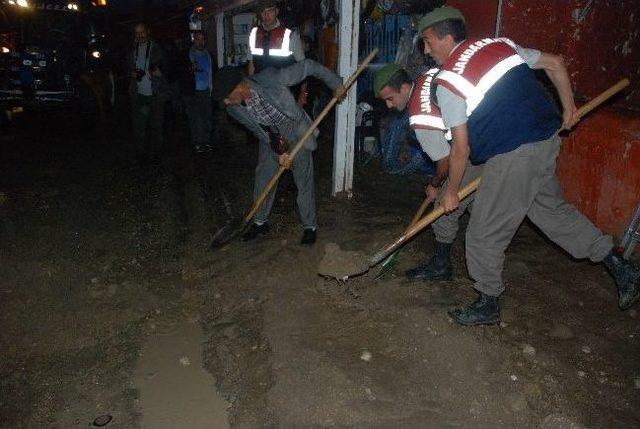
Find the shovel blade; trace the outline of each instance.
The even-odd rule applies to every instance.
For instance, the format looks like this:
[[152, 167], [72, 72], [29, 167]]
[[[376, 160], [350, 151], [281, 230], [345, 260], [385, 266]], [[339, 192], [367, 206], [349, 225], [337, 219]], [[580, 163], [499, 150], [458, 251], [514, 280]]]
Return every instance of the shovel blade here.
[[399, 261], [398, 252], [394, 252], [381, 263], [380, 269], [376, 275], [374, 280], [380, 280], [392, 273], [395, 269]]
[[214, 235], [211, 242], [210, 250], [214, 251], [222, 247], [230, 242], [235, 239], [241, 236], [247, 229], [249, 223], [243, 220], [238, 221], [232, 221], [228, 223], [217, 231]]

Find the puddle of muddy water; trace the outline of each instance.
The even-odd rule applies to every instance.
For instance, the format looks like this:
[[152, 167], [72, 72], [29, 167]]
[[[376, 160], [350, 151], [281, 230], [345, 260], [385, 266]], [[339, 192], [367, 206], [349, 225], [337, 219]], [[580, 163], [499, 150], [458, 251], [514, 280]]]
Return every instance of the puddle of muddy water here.
[[175, 428], [229, 428], [227, 410], [229, 405], [217, 392], [213, 377], [203, 369], [201, 345], [204, 339], [199, 323], [178, 322], [167, 332], [152, 333], [147, 339], [135, 372], [135, 385], [139, 392], [139, 404], [142, 428], [164, 429]]

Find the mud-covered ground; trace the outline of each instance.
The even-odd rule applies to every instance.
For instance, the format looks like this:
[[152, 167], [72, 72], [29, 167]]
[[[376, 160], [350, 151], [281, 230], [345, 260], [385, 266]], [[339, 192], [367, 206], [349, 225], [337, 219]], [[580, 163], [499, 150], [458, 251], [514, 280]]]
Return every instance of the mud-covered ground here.
[[[602, 267], [573, 260], [528, 225], [522, 227], [507, 252], [502, 324], [494, 327], [464, 328], [452, 323], [445, 309], [475, 297], [465, 271], [462, 239], [454, 246], [455, 278], [451, 282], [410, 284], [403, 281], [402, 271], [426, 259], [434, 242], [427, 231], [403, 250], [395, 275], [376, 281], [372, 273], [343, 283], [321, 279], [316, 273], [327, 243], [338, 243], [342, 249], [371, 253], [402, 231], [422, 199], [420, 178], [385, 177], [373, 164], [357, 169], [353, 199], [330, 198], [331, 141], [325, 140], [315, 159], [319, 208], [319, 240], [314, 248], [301, 248], [291, 180], [282, 182], [272, 217], [272, 233], [256, 243], [235, 242], [212, 253], [207, 249], [211, 236], [225, 220], [225, 209], [216, 190], [223, 187], [238, 215], [248, 207], [256, 150], [240, 129], [230, 127], [217, 135], [214, 159], [193, 160], [186, 149], [184, 127], [180, 122], [171, 132], [162, 162], [141, 167], [133, 159], [124, 116], [104, 127], [71, 119], [63, 113], [22, 117], [0, 136], [0, 428], [88, 428], [97, 416], [111, 415], [107, 428], [149, 427], [157, 410], [148, 408], [141, 382], [172, 373], [171, 365], [153, 372], [144, 366], [144, 352], [160, 335], [165, 343], [186, 323], [202, 328], [201, 355], [176, 359], [175, 372], [200, 360], [212, 378], [210, 393], [227, 401], [217, 415], [235, 428], [319, 428], [532, 427], [553, 428], [640, 427], [640, 330], [637, 309], [622, 313], [617, 308], [614, 284]], [[190, 392], [189, 384], [163, 393], [172, 403], [192, 393], [208, 408], [202, 390]], [[174, 418], [174, 427], [188, 427], [189, 415]]]

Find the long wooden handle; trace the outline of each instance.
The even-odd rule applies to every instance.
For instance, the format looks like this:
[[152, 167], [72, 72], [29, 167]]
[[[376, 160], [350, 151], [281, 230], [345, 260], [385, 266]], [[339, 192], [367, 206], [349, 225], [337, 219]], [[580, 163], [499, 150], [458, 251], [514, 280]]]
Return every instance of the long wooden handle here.
[[[418, 222], [412, 225], [404, 234], [381, 250], [372, 257], [369, 262], [370, 266], [374, 266], [383, 260], [392, 252], [412, 238], [416, 234], [445, 213], [443, 206], [438, 206]], [[478, 187], [481, 181], [481, 177], [478, 177], [459, 190], [458, 194], [458, 198], [462, 200], [474, 192]]]
[[[293, 160], [309, 136], [315, 131], [319, 124], [338, 101], [338, 98], [334, 96], [319, 115], [312, 123], [290, 152], [289, 155], [290, 159]], [[283, 173], [286, 169], [281, 166], [272, 177], [263, 190], [261, 194], [257, 197], [252, 206], [244, 218], [245, 223], [249, 223], [263, 203], [269, 193], [275, 185]], [[360, 74], [364, 71], [367, 66], [378, 53], [378, 48], [374, 48], [344, 84], [345, 89], [348, 91]]]
[[625, 78], [617, 83], [606, 90], [579, 108], [577, 112], [579, 118], [581, 118], [593, 110], [605, 101], [629, 85], [630, 83], [629, 79]]
[[415, 214], [406, 231], [405, 232], [410, 230], [410, 228], [418, 222], [422, 217], [426, 209], [431, 202], [432, 201], [428, 198], [430, 197], [425, 197], [425, 198]]

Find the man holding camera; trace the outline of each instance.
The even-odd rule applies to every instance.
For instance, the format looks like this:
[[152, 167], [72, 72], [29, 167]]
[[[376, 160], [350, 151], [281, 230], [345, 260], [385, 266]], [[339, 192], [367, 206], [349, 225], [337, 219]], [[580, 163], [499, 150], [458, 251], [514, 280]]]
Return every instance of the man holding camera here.
[[167, 87], [166, 80], [163, 74], [166, 69], [166, 62], [164, 53], [161, 47], [150, 38], [150, 33], [145, 23], [139, 22], [134, 27], [135, 44], [132, 51], [128, 57], [128, 66], [130, 78], [129, 93], [131, 101], [132, 128], [136, 154], [139, 161], [149, 158], [157, 158], [163, 143], [163, 134], [162, 129]]

